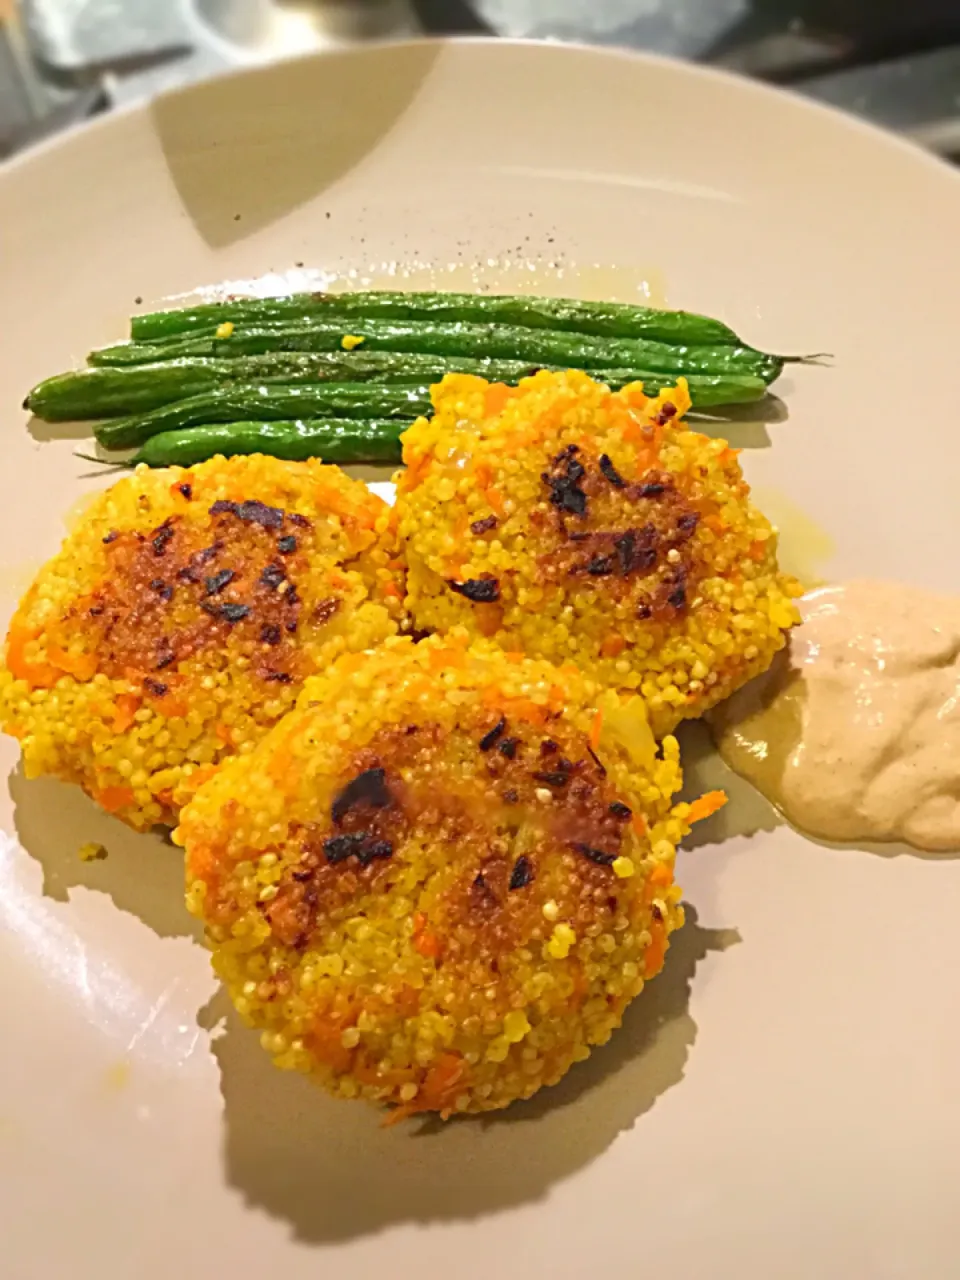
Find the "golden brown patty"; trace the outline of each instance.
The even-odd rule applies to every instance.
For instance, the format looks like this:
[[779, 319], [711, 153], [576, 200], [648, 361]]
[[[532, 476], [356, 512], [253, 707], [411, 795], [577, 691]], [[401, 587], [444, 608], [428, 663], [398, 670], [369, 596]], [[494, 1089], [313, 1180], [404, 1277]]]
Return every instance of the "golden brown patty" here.
[[386, 539], [388, 509], [364, 487], [331, 467], [254, 457], [213, 460], [189, 470], [138, 471], [98, 497], [30, 588], [11, 625], [0, 689], [2, 726], [21, 740], [28, 774], [51, 773], [82, 785], [95, 799], [136, 827], [174, 820], [183, 797], [225, 756], [250, 747], [293, 704], [305, 678], [343, 651], [366, 647], [395, 632], [400, 596]]
[[512, 389], [465, 375], [449, 375], [433, 390], [435, 414], [416, 423], [404, 436], [405, 471], [398, 475], [397, 520], [408, 567], [408, 606], [419, 629], [441, 631], [458, 624], [503, 646], [558, 663], [570, 660], [605, 684], [643, 694], [656, 732], [668, 732], [683, 718], [697, 716], [768, 666], [798, 616], [791, 597], [800, 589], [777, 571], [775, 532], [751, 505], [734, 449], [686, 428], [680, 420], [690, 401], [683, 383], [650, 400], [636, 384], [614, 394], [582, 373], [551, 374], [543, 372]]
[[228, 764], [185, 808], [175, 838], [186, 847], [189, 906], [206, 921], [217, 972], [279, 1066], [310, 1072], [340, 1096], [361, 1096], [409, 1111], [474, 1111], [500, 1107], [557, 1080], [619, 1024], [625, 1006], [662, 965], [669, 933], [683, 921], [673, 874], [675, 846], [686, 827], [690, 806], [670, 806], [680, 780], [676, 742], [667, 738], [658, 754], [639, 699], [624, 702], [568, 668], [506, 657], [492, 646], [468, 647], [462, 630], [442, 640], [391, 640], [372, 654], [342, 658], [327, 675], [309, 681], [296, 709], [251, 753]]

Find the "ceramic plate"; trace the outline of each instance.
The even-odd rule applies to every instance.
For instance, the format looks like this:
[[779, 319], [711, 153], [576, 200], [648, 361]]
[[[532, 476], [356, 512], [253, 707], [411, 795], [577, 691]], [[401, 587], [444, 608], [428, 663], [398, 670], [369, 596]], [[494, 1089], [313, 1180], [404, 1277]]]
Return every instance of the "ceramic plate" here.
[[[652, 1272], [684, 1280], [953, 1278], [960, 1274], [960, 984], [956, 959], [960, 861], [814, 844], [794, 833], [734, 782], [731, 805], [679, 857], [679, 875], [693, 909], [660, 977], [630, 1010], [620, 1034], [557, 1087], [492, 1119], [383, 1128], [375, 1110], [330, 1100], [303, 1080], [276, 1073], [256, 1040], [229, 1017], [182, 899], [180, 855], [160, 839], [132, 835], [68, 786], [23, 780], [13, 742], [3, 739], [0, 867], [0, 1269], [9, 1280], [167, 1280], [168, 1276], [303, 1277], [632, 1277]], [[0, 411], [3, 417], [0, 589], [4, 621], [37, 565], [55, 550], [73, 511], [103, 478], [73, 454], [79, 438], [51, 438], [18, 408], [29, 385], [121, 335], [130, 312], [203, 285], [268, 277], [259, 287], [371, 280], [652, 299], [716, 314], [767, 350], [833, 352], [833, 366], [796, 368], [778, 384], [781, 407], [725, 426], [765, 509], [781, 525], [784, 560], [814, 580], [868, 574], [960, 591], [960, 382], [956, 370], [960, 179], [929, 158], [848, 118], [753, 84], [675, 63], [574, 48], [467, 42], [371, 49], [251, 71], [174, 94], [73, 134], [0, 171]], [[685, 742], [690, 772], [709, 785], [720, 769], [695, 730]], [[100, 840], [109, 859], [85, 865], [77, 848]]]

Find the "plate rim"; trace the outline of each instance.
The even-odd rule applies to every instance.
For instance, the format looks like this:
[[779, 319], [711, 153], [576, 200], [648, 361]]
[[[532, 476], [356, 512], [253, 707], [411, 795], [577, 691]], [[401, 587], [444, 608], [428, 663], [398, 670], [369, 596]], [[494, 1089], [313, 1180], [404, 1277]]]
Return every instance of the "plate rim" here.
[[650, 50], [592, 44], [585, 41], [556, 41], [517, 37], [460, 35], [415, 37], [392, 41], [374, 41], [345, 47], [306, 51], [259, 63], [227, 68], [209, 76], [165, 88], [149, 96], [123, 103], [92, 119], [81, 121], [9, 158], [0, 168], [0, 195], [21, 170], [74, 143], [77, 139], [106, 132], [134, 117], [148, 114], [155, 103], [183, 96], [208, 86], [250, 78], [286, 67], [331, 60], [364, 62], [368, 57], [418, 49], [471, 48], [538, 51], [536, 56], [563, 57], [586, 56], [597, 61], [631, 62], [637, 69], [650, 66], [713, 82], [767, 101], [771, 98], [792, 104], [793, 109], [815, 115], [867, 140], [882, 144], [954, 183], [960, 183], [960, 167], [891, 129], [836, 105], [807, 97], [792, 87], [762, 81], [732, 70]]

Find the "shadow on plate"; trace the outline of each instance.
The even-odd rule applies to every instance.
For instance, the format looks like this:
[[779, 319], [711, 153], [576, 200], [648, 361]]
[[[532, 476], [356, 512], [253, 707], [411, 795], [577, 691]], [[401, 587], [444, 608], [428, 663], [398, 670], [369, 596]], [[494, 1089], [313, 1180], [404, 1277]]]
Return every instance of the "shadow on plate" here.
[[698, 1030], [687, 1008], [696, 967], [709, 953], [722, 951], [740, 940], [736, 931], [701, 928], [694, 910], [688, 908], [688, 924], [675, 937], [663, 972], [628, 1010], [622, 1027], [606, 1045], [554, 1087], [490, 1117], [410, 1121], [385, 1129], [375, 1108], [331, 1099], [305, 1077], [278, 1072], [260, 1046], [257, 1035], [242, 1027], [219, 995], [205, 1011], [207, 1023], [227, 1014], [227, 1031], [212, 1042], [220, 1067], [225, 1109], [224, 1159], [228, 1178], [250, 1204], [290, 1223], [298, 1238], [311, 1242], [337, 1241], [372, 1233], [393, 1223], [473, 1218], [545, 1196], [552, 1185], [593, 1161], [625, 1130], [630, 1130], [667, 1090], [679, 1083]]
[[[368, 46], [324, 60], [306, 59], [247, 69], [242, 77], [218, 77], [157, 98], [149, 110], [184, 210], [207, 245], [223, 248], [265, 227], [313, 199], [356, 167], [392, 131], [416, 98], [442, 48], [435, 43], [378, 48]], [[358, 84], [376, 84], [376, 92], [365, 96], [363, 111], [353, 108]]]
[[[43, 893], [58, 901], [68, 901], [70, 889], [80, 886], [107, 894], [118, 908], [136, 916], [161, 937], [187, 936], [201, 939], [201, 928], [187, 912], [184, 903], [183, 853], [158, 833], [136, 833], [98, 808], [79, 788], [51, 778], [27, 780], [20, 763], [8, 778], [17, 835], [23, 848], [41, 865], [44, 875]], [[78, 850], [85, 843], [102, 844], [108, 857], [90, 862], [81, 861]]]
[[31, 414], [27, 422], [27, 429], [34, 440], [45, 443], [55, 440], [89, 440], [92, 434], [90, 422], [79, 421], [71, 422], [48, 422]]
[[786, 403], [777, 396], [769, 394], [756, 403], [712, 408], [707, 410], [690, 412], [684, 420], [691, 428], [713, 438], [723, 438], [735, 449], [759, 449], [771, 447], [772, 441], [767, 426], [786, 422], [789, 416]]

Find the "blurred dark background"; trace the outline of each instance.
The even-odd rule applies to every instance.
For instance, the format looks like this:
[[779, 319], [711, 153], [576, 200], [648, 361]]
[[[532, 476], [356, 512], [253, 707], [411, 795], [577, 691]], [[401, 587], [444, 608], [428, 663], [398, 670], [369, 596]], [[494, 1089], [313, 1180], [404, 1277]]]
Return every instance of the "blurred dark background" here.
[[41, 137], [109, 107], [231, 67], [303, 50], [423, 34], [470, 34], [574, 41], [652, 50], [727, 67], [751, 76], [785, 84], [895, 129], [954, 159], [960, 159], [960, 0], [81, 0], [0, 0], [0, 159]]

